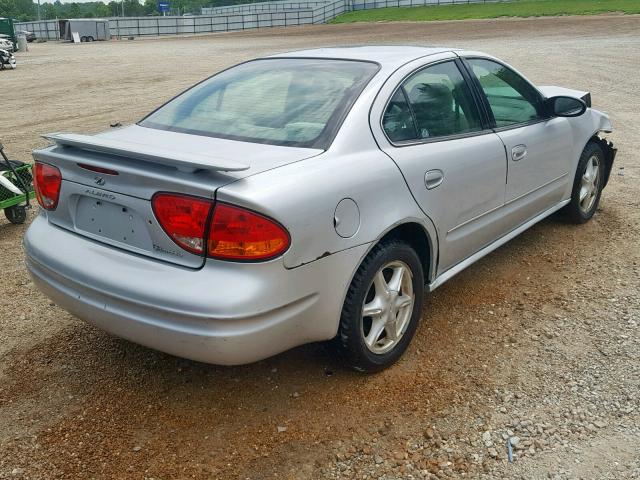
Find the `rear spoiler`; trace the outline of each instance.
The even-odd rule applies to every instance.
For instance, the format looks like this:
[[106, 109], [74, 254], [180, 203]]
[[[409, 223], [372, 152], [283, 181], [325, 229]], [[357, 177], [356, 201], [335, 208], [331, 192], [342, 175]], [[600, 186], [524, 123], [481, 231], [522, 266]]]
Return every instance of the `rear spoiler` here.
[[227, 159], [205, 154], [196, 154], [187, 152], [173, 151], [148, 145], [126, 141], [109, 139], [105, 137], [66, 133], [50, 133], [42, 136], [60, 146], [71, 147], [93, 152], [109, 154], [173, 167], [181, 171], [192, 172], [198, 170], [229, 171], [240, 171], [250, 169], [249, 165]]

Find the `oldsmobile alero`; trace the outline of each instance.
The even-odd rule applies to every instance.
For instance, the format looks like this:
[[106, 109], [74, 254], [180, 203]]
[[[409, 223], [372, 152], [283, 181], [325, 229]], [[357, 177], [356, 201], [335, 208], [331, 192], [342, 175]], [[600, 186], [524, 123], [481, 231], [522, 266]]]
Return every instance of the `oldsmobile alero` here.
[[408, 347], [422, 314], [423, 296], [482, 257], [557, 210], [575, 224], [592, 218], [612, 168], [616, 149], [601, 136], [612, 129], [608, 116], [592, 108], [589, 92], [533, 84], [506, 63], [480, 52], [442, 48], [383, 46], [306, 50], [253, 60], [222, 71], [182, 93], [134, 125], [91, 136], [65, 133], [48, 134], [52, 146], [33, 152], [39, 212], [24, 240], [28, 269], [41, 290], [66, 310], [110, 333], [171, 354], [217, 364], [240, 364], [259, 360], [303, 343], [328, 340], [356, 370], [377, 371], [396, 361]]

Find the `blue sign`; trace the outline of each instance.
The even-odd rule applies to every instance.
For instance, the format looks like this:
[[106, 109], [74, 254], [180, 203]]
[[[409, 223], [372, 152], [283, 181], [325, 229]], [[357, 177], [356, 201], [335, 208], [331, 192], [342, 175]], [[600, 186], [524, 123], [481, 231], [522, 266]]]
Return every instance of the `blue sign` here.
[[167, 1], [158, 1], [158, 9], [160, 13], [164, 13], [169, 12], [170, 8], [169, 2]]

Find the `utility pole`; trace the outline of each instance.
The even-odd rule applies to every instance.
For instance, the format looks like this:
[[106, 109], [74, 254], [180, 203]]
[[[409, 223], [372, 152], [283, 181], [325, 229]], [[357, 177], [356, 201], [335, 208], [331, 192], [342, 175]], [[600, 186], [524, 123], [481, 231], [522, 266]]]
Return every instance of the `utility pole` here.
[[38, 0], [37, 5], [37, 18], [39, 22], [41, 19], [40, 1], [41, 0]]
[[125, 15], [124, 4], [124, 0], [121, 1], [122, 9], [122, 17], [126, 16]]

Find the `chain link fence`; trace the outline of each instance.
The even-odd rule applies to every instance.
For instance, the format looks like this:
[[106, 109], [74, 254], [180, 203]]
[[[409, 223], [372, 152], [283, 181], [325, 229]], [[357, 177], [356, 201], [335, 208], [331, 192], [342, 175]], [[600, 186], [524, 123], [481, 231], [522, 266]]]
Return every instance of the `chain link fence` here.
[[[283, 1], [262, 2], [201, 9], [204, 15], [190, 16], [157, 16], [135, 17], [116, 17], [108, 18], [111, 36], [116, 38], [127, 37], [140, 37], [170, 35], [182, 35], [243, 30], [259, 28], [292, 26], [325, 23], [343, 13], [356, 10], [392, 7], [403, 7], [479, 3], [494, 3], [502, 0], [310, 0], [297, 2]], [[59, 25], [57, 20], [14, 23], [16, 30], [28, 30], [34, 32], [37, 38], [52, 40], [60, 40]]]

